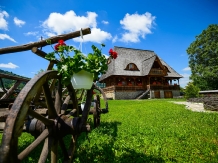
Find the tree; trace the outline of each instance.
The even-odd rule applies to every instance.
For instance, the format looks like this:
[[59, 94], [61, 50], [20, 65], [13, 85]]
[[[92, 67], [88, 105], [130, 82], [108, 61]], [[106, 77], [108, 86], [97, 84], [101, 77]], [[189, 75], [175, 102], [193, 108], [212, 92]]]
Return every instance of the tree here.
[[207, 29], [202, 31], [201, 35], [196, 36], [196, 40], [190, 44], [190, 45], [187, 50], [187, 52], [189, 55], [189, 66], [191, 69], [192, 75], [191, 73], [190, 79], [192, 79], [194, 85], [198, 86], [201, 90], [209, 90], [218, 89], [218, 25], [214, 24], [215, 25], [209, 25]]
[[45, 71], [46, 70], [41, 69], [34, 75], [37, 75]]
[[189, 83], [188, 84], [185, 89], [185, 97], [186, 99], [191, 98], [199, 97], [199, 93], [200, 89], [191, 82]]

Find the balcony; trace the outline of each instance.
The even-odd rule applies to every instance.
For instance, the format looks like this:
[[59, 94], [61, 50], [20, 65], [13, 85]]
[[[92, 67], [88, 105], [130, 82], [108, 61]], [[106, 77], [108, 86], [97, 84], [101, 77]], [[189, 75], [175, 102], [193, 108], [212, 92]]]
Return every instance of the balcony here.
[[163, 70], [152, 68], [150, 71], [149, 75], [163, 75], [164, 74]]
[[103, 88], [104, 93], [105, 92], [109, 92], [124, 91], [144, 91], [148, 89], [155, 90], [180, 90], [180, 86], [178, 85], [147, 85], [147, 87], [141, 86], [121, 86], [115, 85], [117, 86], [110, 86]]
[[116, 91], [114, 92], [119, 91], [142, 91], [146, 89], [142, 86], [119, 86], [115, 85], [117, 86], [111, 86], [103, 88], [103, 91], [106, 92], [113, 92]]

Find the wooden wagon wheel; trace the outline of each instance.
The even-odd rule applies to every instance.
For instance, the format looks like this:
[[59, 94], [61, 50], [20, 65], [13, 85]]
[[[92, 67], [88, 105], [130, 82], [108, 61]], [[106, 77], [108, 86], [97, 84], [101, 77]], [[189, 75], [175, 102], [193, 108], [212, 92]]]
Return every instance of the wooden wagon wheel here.
[[[3, 163], [9, 162], [13, 163], [22, 161], [26, 157], [42, 142], [44, 141], [44, 145], [38, 162], [45, 162], [48, 156], [48, 153], [51, 152], [51, 162], [57, 162], [57, 149], [59, 144], [62, 151], [64, 158], [63, 162], [70, 162], [73, 156], [74, 151], [75, 147], [75, 140], [78, 134], [78, 130], [79, 118], [70, 118], [65, 115], [60, 115], [61, 106], [64, 106], [61, 99], [60, 89], [56, 95], [55, 102], [52, 98], [51, 93], [49, 86], [49, 82], [53, 79], [60, 81], [60, 77], [57, 75], [57, 71], [46, 71], [36, 76], [26, 84], [16, 99], [11, 109], [5, 124], [0, 152], [1, 154], [0, 162]], [[35, 126], [35, 128], [39, 127], [40, 132], [39, 135], [34, 142], [33, 142], [25, 149], [20, 153], [17, 152], [18, 146], [18, 138], [20, 137], [24, 127], [24, 123], [28, 115], [35, 118], [33, 119], [38, 122]], [[34, 98], [42, 88], [48, 110], [48, 115], [49, 116], [45, 117], [32, 110], [31, 105]], [[63, 136], [71, 134], [72, 138], [71, 143], [69, 149], [67, 149], [64, 143]], [[68, 89], [75, 90], [69, 86]], [[29, 125], [29, 130], [31, 128]]]

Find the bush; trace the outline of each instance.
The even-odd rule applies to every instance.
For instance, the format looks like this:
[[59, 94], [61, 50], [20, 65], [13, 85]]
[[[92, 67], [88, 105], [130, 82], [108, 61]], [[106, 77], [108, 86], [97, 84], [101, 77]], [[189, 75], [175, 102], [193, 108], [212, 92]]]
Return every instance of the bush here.
[[199, 93], [200, 89], [192, 83], [188, 83], [188, 84], [185, 89], [185, 97], [186, 99], [199, 97]]

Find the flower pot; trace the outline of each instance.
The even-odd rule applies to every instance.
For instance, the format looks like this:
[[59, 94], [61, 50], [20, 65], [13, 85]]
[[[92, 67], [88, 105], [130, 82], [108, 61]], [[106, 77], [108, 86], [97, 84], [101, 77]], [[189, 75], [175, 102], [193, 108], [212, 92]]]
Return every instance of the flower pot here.
[[93, 74], [89, 72], [82, 70], [80, 72], [76, 73], [74, 73], [71, 79], [71, 82], [75, 90], [76, 89], [91, 89], [93, 82]]

